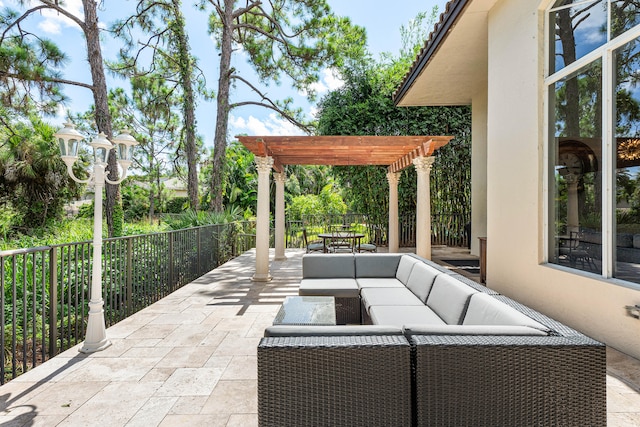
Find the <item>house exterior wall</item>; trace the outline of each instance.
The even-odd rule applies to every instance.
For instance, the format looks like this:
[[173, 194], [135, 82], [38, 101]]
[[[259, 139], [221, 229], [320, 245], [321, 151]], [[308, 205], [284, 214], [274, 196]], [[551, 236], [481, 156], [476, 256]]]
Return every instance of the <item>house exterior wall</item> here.
[[640, 321], [627, 315], [625, 306], [640, 303], [640, 291], [637, 285], [603, 279], [597, 276], [544, 263], [544, 197], [542, 183], [545, 178], [543, 171], [543, 149], [545, 141], [543, 100], [544, 5], [538, 0], [501, 0], [490, 10], [488, 20], [487, 174], [487, 285], [496, 290], [555, 318], [615, 348], [640, 359]]
[[471, 184], [471, 254], [478, 256], [480, 254], [478, 237], [487, 237], [487, 97], [486, 86], [472, 97], [472, 133]]

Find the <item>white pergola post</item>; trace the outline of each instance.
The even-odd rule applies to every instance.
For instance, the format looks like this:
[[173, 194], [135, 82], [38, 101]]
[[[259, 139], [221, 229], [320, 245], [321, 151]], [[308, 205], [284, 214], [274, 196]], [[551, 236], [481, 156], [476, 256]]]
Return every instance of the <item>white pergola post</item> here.
[[416, 254], [426, 259], [431, 259], [431, 223], [430, 200], [430, 172], [435, 159], [432, 157], [418, 157], [412, 160], [417, 172], [417, 195], [416, 218]]
[[273, 157], [255, 157], [258, 174], [258, 193], [256, 223], [256, 270], [252, 280], [255, 281], [267, 281], [272, 280], [269, 271], [269, 226], [270, 202], [269, 198], [270, 176], [270, 172], [273, 165]]
[[389, 183], [389, 215], [388, 238], [388, 249], [389, 253], [397, 253], [399, 250], [399, 228], [398, 205], [398, 185], [400, 177], [400, 174], [396, 172], [387, 172], [387, 179]]
[[274, 260], [279, 261], [286, 260], [285, 251], [285, 200], [284, 196], [285, 190], [286, 175], [283, 171], [282, 173], [273, 173], [276, 188], [275, 211], [275, 256]]

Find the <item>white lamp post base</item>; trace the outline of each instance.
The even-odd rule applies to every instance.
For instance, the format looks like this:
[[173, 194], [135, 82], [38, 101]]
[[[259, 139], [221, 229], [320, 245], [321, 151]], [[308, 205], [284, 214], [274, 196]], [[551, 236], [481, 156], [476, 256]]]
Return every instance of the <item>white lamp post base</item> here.
[[[87, 325], [85, 340], [82, 347], [78, 350], [82, 353], [91, 353], [100, 351], [105, 349], [111, 345], [111, 343], [106, 337], [106, 330], [104, 320], [104, 313], [102, 309], [103, 302], [102, 301], [94, 303], [90, 302], [89, 304], [90, 308]], [[92, 311], [95, 305], [99, 306], [97, 310]]]

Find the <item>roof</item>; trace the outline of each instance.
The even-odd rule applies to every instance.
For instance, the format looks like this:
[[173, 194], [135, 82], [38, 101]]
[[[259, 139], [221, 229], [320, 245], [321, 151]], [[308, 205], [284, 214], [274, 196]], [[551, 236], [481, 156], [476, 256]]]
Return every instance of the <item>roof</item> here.
[[446, 4], [445, 9], [405, 77], [394, 94], [394, 103], [399, 106], [410, 106], [469, 105], [473, 94], [486, 87], [488, 62], [488, 13], [498, 0], [451, 0]]
[[396, 172], [410, 166], [414, 158], [421, 156], [430, 156], [439, 148], [447, 144], [454, 137], [450, 136], [237, 136], [244, 146], [257, 156], [262, 157], [269, 156], [275, 159], [273, 167], [277, 172], [283, 172], [283, 165], [381, 165], [388, 166], [390, 172]]

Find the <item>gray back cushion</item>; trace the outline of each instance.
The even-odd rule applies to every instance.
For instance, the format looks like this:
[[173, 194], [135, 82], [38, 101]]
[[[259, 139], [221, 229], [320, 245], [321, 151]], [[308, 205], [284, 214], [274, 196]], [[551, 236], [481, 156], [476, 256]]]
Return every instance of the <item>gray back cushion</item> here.
[[413, 267], [418, 262], [418, 259], [412, 257], [407, 255], [403, 255], [400, 260], [396, 273], [396, 278], [406, 285], [410, 274]]
[[396, 273], [401, 256], [400, 254], [355, 254], [355, 270], [356, 278], [396, 278]]
[[452, 277], [446, 274], [440, 274], [435, 279], [431, 290], [427, 299], [427, 305], [443, 319], [445, 323], [454, 325], [461, 324], [470, 296], [478, 292], [472, 288]]
[[424, 263], [420, 262], [415, 264], [406, 283], [406, 287], [410, 290], [425, 304], [435, 279], [441, 272], [430, 266]]
[[515, 309], [487, 294], [479, 293], [472, 296], [471, 297], [462, 325], [500, 325], [525, 326], [542, 331], [549, 331], [548, 328]]
[[303, 278], [355, 278], [355, 273], [354, 258], [353, 254], [305, 254], [302, 260], [302, 268]]

